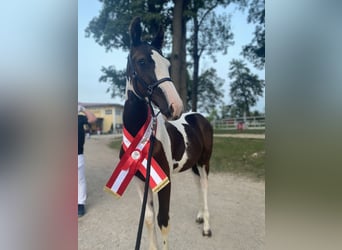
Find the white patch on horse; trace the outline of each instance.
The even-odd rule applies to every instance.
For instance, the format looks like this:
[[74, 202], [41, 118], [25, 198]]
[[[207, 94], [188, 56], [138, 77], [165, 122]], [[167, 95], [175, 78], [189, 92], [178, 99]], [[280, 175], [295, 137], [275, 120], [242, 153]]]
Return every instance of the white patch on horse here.
[[[166, 81], [162, 83], [158, 86], [161, 88], [165, 95], [169, 104], [173, 107], [174, 114], [178, 116], [182, 113], [183, 109], [183, 104], [174, 85], [171, 81]], [[156, 51], [152, 49], [152, 56], [151, 56], [155, 63], [155, 74], [157, 78], [157, 80], [164, 78], [170, 77], [169, 72], [170, 62]]]
[[[183, 137], [186, 148], [189, 143], [188, 139], [184, 126], [184, 124], [188, 124], [185, 118], [188, 115], [192, 113], [185, 113], [187, 114], [183, 114], [178, 120], [174, 121], [170, 121], [168, 122], [172, 125], [180, 132]], [[187, 150], [185, 150], [181, 159], [178, 161], [173, 160], [173, 163], [178, 164], [178, 166], [175, 170], [174, 168], [174, 172], [179, 172], [185, 164], [187, 161], [189, 157], [187, 153]]]
[[202, 215], [204, 224], [203, 227], [203, 235], [207, 236], [211, 236], [211, 232], [209, 222], [210, 216], [208, 206], [207, 191], [208, 193], [208, 177], [204, 166], [200, 167], [197, 167], [199, 171], [200, 177], [200, 184], [202, 191], [202, 208], [203, 210], [199, 212], [197, 218], [199, 219]]
[[136, 96], [138, 96], [133, 87], [132, 80], [131, 78], [127, 77], [126, 80], [125, 96], [125, 100], [129, 99], [128, 98], [128, 91], [133, 91], [131, 92], [135, 93]]
[[162, 238], [163, 242], [162, 248], [163, 250], [167, 250], [169, 249], [168, 244], [168, 236], [170, 231], [170, 227], [169, 222], [167, 227], [162, 226], [161, 231]]
[[171, 170], [173, 165], [172, 154], [170, 144], [171, 144], [169, 136], [167, 130], [166, 131], [165, 121], [162, 115], [159, 115], [157, 118], [157, 125], [156, 138], [162, 143], [166, 158], [170, 168]]
[[159, 65], [155, 67], [155, 73], [158, 80], [163, 79], [161, 78], [169, 77], [169, 71], [170, 63], [167, 59], [162, 56], [157, 52], [153, 50], [152, 51], [152, 56], [151, 56], [155, 63], [155, 65]]

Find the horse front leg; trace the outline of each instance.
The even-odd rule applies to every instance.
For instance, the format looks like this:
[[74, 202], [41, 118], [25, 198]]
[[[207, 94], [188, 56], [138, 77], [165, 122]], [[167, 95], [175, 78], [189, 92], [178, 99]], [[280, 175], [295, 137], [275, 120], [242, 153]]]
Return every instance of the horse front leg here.
[[[153, 195], [151, 189], [149, 189], [145, 213], [145, 224], [148, 230], [149, 250], [157, 250], [156, 232], [155, 227], [155, 216], [153, 204]], [[144, 191], [145, 182], [141, 181], [140, 179], [136, 178], [137, 180], [137, 187], [138, 191], [141, 201], [143, 201], [143, 197]]]
[[170, 197], [171, 191], [171, 182], [167, 185], [161, 190], [158, 193], [159, 209], [157, 218], [159, 227], [161, 231], [162, 240], [162, 248], [163, 250], [167, 250], [169, 249], [168, 242], [168, 237], [170, 229], [169, 218]]
[[199, 188], [202, 204], [202, 206], [197, 215], [196, 222], [200, 224], [203, 223], [203, 233], [202, 231], [203, 236], [206, 236], [211, 237], [212, 233], [210, 227], [210, 222], [209, 224], [210, 216], [208, 206], [208, 175], [205, 166], [201, 167], [196, 167], [196, 166], [192, 169], [195, 174], [196, 182]]

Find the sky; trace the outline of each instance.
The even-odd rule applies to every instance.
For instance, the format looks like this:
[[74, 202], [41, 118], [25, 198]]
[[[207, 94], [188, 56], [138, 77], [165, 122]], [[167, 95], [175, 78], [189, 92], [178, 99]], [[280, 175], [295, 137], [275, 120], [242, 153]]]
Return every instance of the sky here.
[[[127, 53], [120, 50], [113, 50], [107, 53], [104, 47], [99, 46], [92, 37], [85, 37], [85, 29], [93, 18], [97, 16], [101, 8], [101, 3], [95, 0], [91, 1], [87, 1], [83, 0], [78, 2], [78, 102], [85, 102], [110, 103], [124, 104], [124, 100], [120, 98], [111, 98], [111, 94], [106, 92], [109, 86], [109, 83], [99, 82], [99, 79], [102, 73], [101, 70], [102, 66], [107, 67], [113, 64], [116, 69], [121, 70], [126, 67]], [[247, 23], [247, 10], [243, 13], [232, 6], [226, 10], [232, 13], [231, 26], [234, 37], [235, 44], [228, 48], [228, 52], [226, 55], [216, 54], [217, 62], [213, 63], [210, 58], [201, 58], [200, 65], [200, 72], [210, 67], [214, 67], [217, 71], [218, 77], [225, 79], [224, 92], [224, 104], [230, 104], [229, 89], [230, 84], [228, 76], [229, 70], [229, 62], [233, 59], [244, 59], [240, 54], [242, 50], [242, 46], [248, 44], [252, 39], [255, 25]], [[244, 61], [253, 73], [257, 74], [260, 79], [265, 79], [265, 75], [264, 70], [261, 71], [254, 68], [253, 65], [246, 60]], [[265, 94], [251, 110], [257, 110], [261, 112], [265, 112]]]

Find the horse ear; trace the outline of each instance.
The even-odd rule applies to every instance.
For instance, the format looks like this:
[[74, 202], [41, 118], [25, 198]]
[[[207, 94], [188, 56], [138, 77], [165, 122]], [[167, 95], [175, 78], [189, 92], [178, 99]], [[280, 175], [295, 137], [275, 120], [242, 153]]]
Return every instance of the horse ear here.
[[162, 25], [160, 25], [159, 30], [157, 34], [153, 40], [151, 44], [154, 47], [159, 50], [162, 48], [164, 39], [164, 31]]
[[136, 46], [140, 44], [141, 42], [141, 33], [142, 35], [141, 21], [140, 17], [135, 17], [132, 21], [130, 25], [129, 31], [130, 31], [131, 44], [132, 46]]

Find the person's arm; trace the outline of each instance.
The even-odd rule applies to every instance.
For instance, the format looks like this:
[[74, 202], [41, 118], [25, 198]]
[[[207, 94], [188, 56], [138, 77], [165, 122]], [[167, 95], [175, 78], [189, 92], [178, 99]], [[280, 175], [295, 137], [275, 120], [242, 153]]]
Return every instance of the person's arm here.
[[95, 115], [90, 111], [86, 109], [86, 108], [81, 105], [78, 105], [78, 112], [80, 112], [84, 113], [87, 118], [89, 124], [90, 123], [94, 123], [97, 119]]

